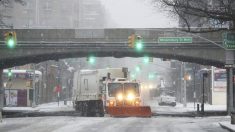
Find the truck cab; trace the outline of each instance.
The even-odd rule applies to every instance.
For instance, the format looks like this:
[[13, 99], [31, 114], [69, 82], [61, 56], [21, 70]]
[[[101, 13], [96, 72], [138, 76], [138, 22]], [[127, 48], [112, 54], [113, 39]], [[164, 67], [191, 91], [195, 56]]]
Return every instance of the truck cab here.
[[139, 106], [141, 102], [140, 95], [140, 88], [139, 83], [135, 82], [127, 81], [127, 79], [123, 78], [117, 78], [115, 79], [106, 81], [104, 87], [105, 85], [105, 93], [103, 94], [104, 100], [103, 104], [104, 104], [105, 107], [122, 106]]

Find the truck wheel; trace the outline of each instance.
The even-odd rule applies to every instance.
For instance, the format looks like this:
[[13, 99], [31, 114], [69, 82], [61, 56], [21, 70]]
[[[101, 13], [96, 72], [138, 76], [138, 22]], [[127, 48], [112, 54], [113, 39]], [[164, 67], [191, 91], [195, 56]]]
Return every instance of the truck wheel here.
[[97, 113], [96, 112], [95, 117], [104, 117], [104, 113]]

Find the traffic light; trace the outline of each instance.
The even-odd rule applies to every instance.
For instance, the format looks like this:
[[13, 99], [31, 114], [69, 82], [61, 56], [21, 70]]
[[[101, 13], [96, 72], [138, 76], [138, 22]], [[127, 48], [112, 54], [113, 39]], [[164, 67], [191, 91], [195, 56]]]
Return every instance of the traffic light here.
[[143, 59], [144, 64], [148, 64], [150, 62], [150, 58], [147, 56], [146, 55]]
[[136, 66], [135, 69], [135, 70], [137, 73], [141, 71], [141, 67], [140, 66]]
[[142, 51], [143, 47], [144, 47], [142, 37], [141, 36], [137, 36], [135, 42], [135, 49], [138, 51]]
[[148, 79], [152, 80], [153, 79], [155, 78], [155, 73], [149, 73], [148, 75]]
[[128, 39], [128, 47], [133, 48], [135, 47], [135, 34], [133, 34], [129, 36]]
[[128, 47], [133, 48], [134, 48], [138, 51], [142, 51], [143, 47], [144, 47], [142, 37], [138, 35], [133, 34], [129, 36], [128, 39]]
[[11, 69], [8, 69], [7, 74], [8, 78], [11, 78], [12, 77], [12, 73]]
[[87, 59], [87, 60], [89, 63], [90, 64], [95, 64], [96, 59], [95, 58], [94, 56], [89, 56]]
[[136, 74], [132, 73], [131, 74], [131, 79], [136, 79]]
[[7, 47], [12, 49], [13, 47], [14, 49], [17, 43], [16, 32], [14, 31], [10, 31], [6, 33], [5, 33], [4, 37], [5, 35], [5, 42], [7, 46]]

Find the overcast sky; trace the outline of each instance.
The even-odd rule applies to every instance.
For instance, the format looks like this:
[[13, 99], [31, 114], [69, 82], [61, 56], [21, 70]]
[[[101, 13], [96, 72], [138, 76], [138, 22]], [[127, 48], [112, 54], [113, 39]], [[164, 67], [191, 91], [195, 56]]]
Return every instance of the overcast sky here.
[[156, 7], [154, 8], [149, 1], [150, 0], [101, 0], [105, 8], [112, 20], [116, 25], [117, 27], [126, 28], [158, 28], [173, 27], [177, 27], [179, 21], [175, 18], [170, 18], [169, 14], [163, 11], [159, 11], [161, 10]]

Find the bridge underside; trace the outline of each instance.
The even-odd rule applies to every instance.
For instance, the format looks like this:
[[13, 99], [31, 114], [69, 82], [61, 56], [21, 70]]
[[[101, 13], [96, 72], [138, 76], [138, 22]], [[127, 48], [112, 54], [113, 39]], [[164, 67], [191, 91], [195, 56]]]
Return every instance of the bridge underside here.
[[[166, 29], [160, 28], [158, 29], [13, 29], [17, 34], [17, 45], [15, 49], [8, 49], [5, 44], [3, 35], [0, 35], [0, 68], [5, 68], [20, 65], [31, 63], [36, 63], [48, 60], [56, 60], [65, 58], [86, 57], [91, 54], [97, 57], [110, 57], [112, 56], [117, 58], [128, 57], [142, 57], [146, 55], [153, 57], [159, 58], [174, 59], [187, 62], [191, 62], [206, 65], [211, 65], [219, 67], [224, 67], [225, 57], [225, 49], [221, 48], [222, 42], [222, 32], [195, 34], [186, 33], [181, 31], [181, 29]], [[133, 49], [128, 47], [127, 39], [130, 34], [137, 34], [143, 37], [145, 47], [142, 52], [137, 52]], [[186, 37], [192, 37], [192, 43], [162, 43], [158, 42], [158, 37]], [[0, 34], [6, 33], [9, 29], [0, 29]], [[209, 40], [218, 43], [216, 44], [207, 41]], [[206, 40], [201, 38], [207, 38]]]
[[[210, 65], [219, 67], [223, 67], [224, 65], [223, 59], [224, 60], [223, 56], [217, 56], [224, 53], [224, 50], [216, 49], [218, 54], [214, 54], [214, 49], [199, 49], [201, 50], [193, 49], [181, 49], [171, 48], [173, 49], [165, 48], [160, 48], [144, 50], [144, 52], [137, 52], [132, 49], [123, 49], [117, 48], [112, 50], [98, 49], [85, 49], [87, 50], [81, 49], [64, 49], [48, 48], [44, 49], [31, 49], [27, 51], [24, 49], [17, 49], [17, 51], [12, 52], [9, 54], [9, 51], [2, 51], [2, 53], [7, 52], [8, 52], [9, 56], [11, 56], [11, 58], [6, 57], [6, 58], [1, 60], [0, 63], [0, 68], [5, 68], [10, 67], [27, 64], [30, 63], [37, 63], [48, 60], [57, 60], [67, 58], [73, 58], [86, 57], [90, 55], [93, 55], [97, 57], [113, 57], [117, 58], [130, 57], [143, 57], [146, 55], [157, 58], [173, 59], [181, 61], [188, 62], [196, 63], [204, 65]], [[41, 54], [41, 50], [43, 50], [43, 54]], [[18, 56], [19, 53], [22, 56]]]

